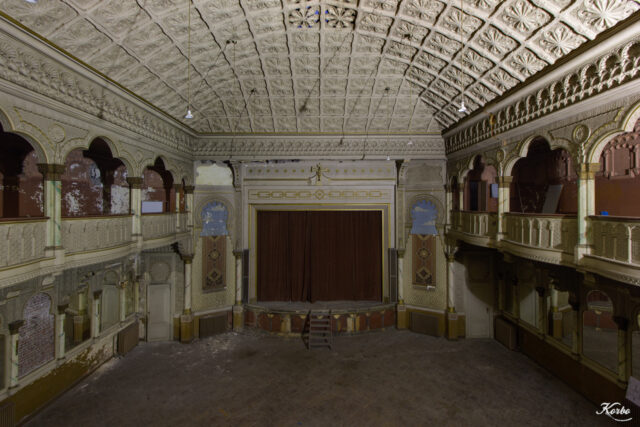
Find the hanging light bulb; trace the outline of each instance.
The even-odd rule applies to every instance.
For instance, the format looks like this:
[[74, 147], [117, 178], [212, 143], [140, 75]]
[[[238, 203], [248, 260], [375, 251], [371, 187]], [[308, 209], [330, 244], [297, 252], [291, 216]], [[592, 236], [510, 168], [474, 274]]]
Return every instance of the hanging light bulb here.
[[387, 155], [386, 160], [389, 161], [390, 161], [390, 157], [391, 156]]
[[37, 3], [37, 0], [24, 0], [28, 3], [35, 4]]
[[193, 117], [193, 115], [189, 107], [186, 114], [184, 117], [186, 119], [192, 119]]
[[464, 100], [461, 101], [460, 109], [459, 107], [458, 112], [465, 113], [463, 112], [467, 112], [467, 109], [465, 105]]
[[413, 146], [413, 141], [410, 139], [407, 144], [409, 146]]

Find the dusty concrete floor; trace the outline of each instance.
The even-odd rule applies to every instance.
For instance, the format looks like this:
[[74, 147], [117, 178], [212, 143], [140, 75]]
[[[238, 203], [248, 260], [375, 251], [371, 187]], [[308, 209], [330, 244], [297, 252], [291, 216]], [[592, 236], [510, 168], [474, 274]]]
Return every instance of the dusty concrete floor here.
[[509, 351], [493, 340], [464, 340], [453, 342], [403, 331], [388, 331], [334, 339], [334, 350], [307, 351], [300, 339], [287, 339], [250, 332], [240, 334], [230, 333], [184, 345], [177, 343], [142, 344], [124, 358], [110, 361], [29, 421], [27, 426], [193, 426], [245, 426], [404, 426], [408, 425], [459, 426], [559, 426], [608, 425], [607, 418], [595, 415], [596, 407], [522, 354]]

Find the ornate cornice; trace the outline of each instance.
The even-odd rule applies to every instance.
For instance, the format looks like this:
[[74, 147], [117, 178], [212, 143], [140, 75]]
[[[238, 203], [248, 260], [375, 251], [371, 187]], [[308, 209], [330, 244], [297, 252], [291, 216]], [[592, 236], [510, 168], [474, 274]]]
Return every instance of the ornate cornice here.
[[[136, 99], [129, 93], [112, 83], [105, 83], [104, 78], [88, 68], [76, 70], [79, 66], [75, 61], [72, 66], [65, 64], [72, 61], [32, 36], [28, 35], [4, 21], [0, 20], [0, 78], [24, 88], [77, 109], [157, 142], [165, 147], [185, 153], [189, 153], [192, 139], [187, 131], [169, 123], [169, 117], [162, 117], [157, 113], [152, 113], [153, 107]], [[20, 40], [27, 37], [31, 40]]]
[[549, 82], [526, 96], [514, 97], [510, 103], [490, 113], [484, 118], [465, 128], [445, 137], [446, 154], [450, 154], [467, 148], [505, 132], [584, 100], [631, 81], [636, 80], [640, 77], [640, 37], [636, 36], [590, 61], [584, 62], [555, 79]]
[[317, 135], [284, 135], [282, 136], [242, 136], [232, 137], [228, 136], [202, 137], [197, 140], [193, 152], [195, 158], [216, 159], [258, 160], [280, 158], [315, 158], [356, 159], [369, 158], [382, 159], [387, 157], [404, 159], [409, 158], [445, 158], [444, 147], [441, 135], [416, 136], [412, 135], [400, 136], [396, 135], [386, 136], [352, 136], [348, 137]]

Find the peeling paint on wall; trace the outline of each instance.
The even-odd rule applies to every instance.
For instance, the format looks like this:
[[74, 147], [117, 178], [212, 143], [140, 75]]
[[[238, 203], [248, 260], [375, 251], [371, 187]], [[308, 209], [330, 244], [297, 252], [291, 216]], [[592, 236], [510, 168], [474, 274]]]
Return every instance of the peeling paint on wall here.
[[204, 185], [227, 186], [233, 185], [233, 178], [231, 169], [227, 165], [200, 161], [202, 162], [196, 162], [196, 185]]

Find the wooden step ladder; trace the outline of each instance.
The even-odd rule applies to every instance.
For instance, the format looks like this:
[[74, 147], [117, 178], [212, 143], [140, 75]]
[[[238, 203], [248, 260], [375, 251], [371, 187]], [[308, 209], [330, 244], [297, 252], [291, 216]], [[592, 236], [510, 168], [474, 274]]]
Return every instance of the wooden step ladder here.
[[332, 349], [332, 341], [331, 318], [330, 311], [309, 311], [309, 321], [308, 348], [310, 350], [314, 348], [325, 347]]

